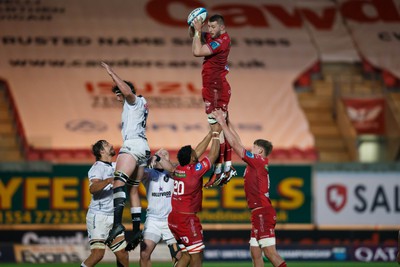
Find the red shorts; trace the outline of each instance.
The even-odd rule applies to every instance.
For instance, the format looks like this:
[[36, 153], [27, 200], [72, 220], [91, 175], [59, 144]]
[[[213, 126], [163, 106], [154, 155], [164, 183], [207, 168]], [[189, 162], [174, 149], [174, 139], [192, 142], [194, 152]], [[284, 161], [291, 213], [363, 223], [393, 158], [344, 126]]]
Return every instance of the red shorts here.
[[275, 209], [271, 206], [269, 207], [264, 207], [256, 209], [251, 212], [251, 225], [252, 223], [251, 237], [256, 238], [256, 240], [259, 240], [265, 238], [275, 237], [276, 214]]
[[196, 214], [185, 214], [171, 211], [168, 217], [168, 223], [169, 227], [175, 238], [180, 244], [184, 245], [189, 253], [198, 253], [204, 249], [203, 239], [203, 235], [202, 226], [199, 219]]
[[213, 110], [218, 109], [222, 109], [223, 111], [227, 111], [231, 95], [231, 89], [229, 84], [226, 80], [222, 83], [222, 87], [218, 88], [209, 88], [203, 87], [202, 92], [203, 102], [204, 100], [205, 106], [205, 110], [206, 114], [210, 114]]

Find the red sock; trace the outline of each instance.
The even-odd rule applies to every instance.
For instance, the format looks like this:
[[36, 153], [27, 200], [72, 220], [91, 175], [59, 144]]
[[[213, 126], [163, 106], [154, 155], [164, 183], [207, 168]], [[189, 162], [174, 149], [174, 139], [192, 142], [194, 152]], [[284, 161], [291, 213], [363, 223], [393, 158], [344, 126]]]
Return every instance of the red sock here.
[[224, 142], [226, 143], [225, 148], [224, 159], [225, 163], [227, 161], [231, 161], [232, 159], [232, 150], [231, 146], [228, 142]]
[[286, 262], [282, 262], [278, 267], [287, 267]]
[[220, 144], [220, 148], [219, 152], [220, 152], [219, 156], [216, 162], [217, 163], [222, 163], [224, 158], [225, 144], [227, 143], [225, 142]]

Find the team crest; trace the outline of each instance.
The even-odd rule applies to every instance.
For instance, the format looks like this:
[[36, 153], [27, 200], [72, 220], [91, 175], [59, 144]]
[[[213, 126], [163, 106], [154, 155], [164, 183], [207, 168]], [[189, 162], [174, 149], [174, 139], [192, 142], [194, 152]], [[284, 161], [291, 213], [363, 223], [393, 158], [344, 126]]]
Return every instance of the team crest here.
[[250, 151], [246, 151], [246, 156], [250, 158], [254, 158], [253, 152], [252, 154]]
[[343, 185], [337, 184], [333, 184], [335, 185], [330, 185], [327, 189], [326, 199], [329, 206], [334, 212], [339, 212], [345, 205], [347, 201], [347, 190], [345, 186]]
[[197, 163], [195, 166], [195, 170], [198, 171], [200, 171], [202, 168], [202, 164], [201, 163]]

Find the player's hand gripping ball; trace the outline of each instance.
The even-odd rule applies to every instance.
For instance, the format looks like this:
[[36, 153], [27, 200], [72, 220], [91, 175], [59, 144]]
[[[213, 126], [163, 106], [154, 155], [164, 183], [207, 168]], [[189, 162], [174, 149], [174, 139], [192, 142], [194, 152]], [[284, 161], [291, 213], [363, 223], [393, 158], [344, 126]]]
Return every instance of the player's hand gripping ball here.
[[193, 22], [195, 18], [200, 18], [202, 22], [204, 22], [207, 16], [207, 11], [206, 9], [202, 7], [199, 7], [190, 12], [190, 14], [188, 16], [187, 22], [189, 26], [193, 26]]

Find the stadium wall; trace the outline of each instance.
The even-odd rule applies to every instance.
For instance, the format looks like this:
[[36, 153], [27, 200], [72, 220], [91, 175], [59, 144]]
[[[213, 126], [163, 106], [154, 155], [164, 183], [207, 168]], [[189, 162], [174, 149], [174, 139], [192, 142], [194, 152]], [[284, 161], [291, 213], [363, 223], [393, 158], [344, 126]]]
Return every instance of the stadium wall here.
[[[340, 165], [318, 164], [316, 165], [272, 165], [270, 169], [271, 175], [271, 199], [277, 211], [278, 219], [277, 229], [278, 249], [289, 260], [319, 260], [391, 261], [395, 255], [400, 211], [400, 188], [397, 181], [400, 174], [398, 165], [363, 164], [346, 164]], [[85, 258], [88, 252], [85, 224], [86, 211], [90, 196], [88, 192], [87, 175], [88, 165], [53, 165], [46, 163], [30, 164], [8, 164], [0, 165], [0, 248], [1, 252], [0, 262], [78, 262]], [[236, 165], [240, 176], [234, 178], [223, 188], [204, 189], [203, 210], [199, 215], [204, 224], [204, 236], [207, 247], [204, 260], [249, 260], [248, 245], [250, 226], [250, 217], [244, 197], [242, 176], [244, 169], [244, 165]], [[157, 249], [155, 260], [169, 261], [167, 248], [163, 245]], [[125, 224], [129, 230], [129, 214], [126, 210]], [[142, 204], [146, 208], [143, 188], [141, 188]], [[106, 260], [113, 260], [113, 256], [107, 253]], [[137, 259], [136, 251], [131, 259]]]

